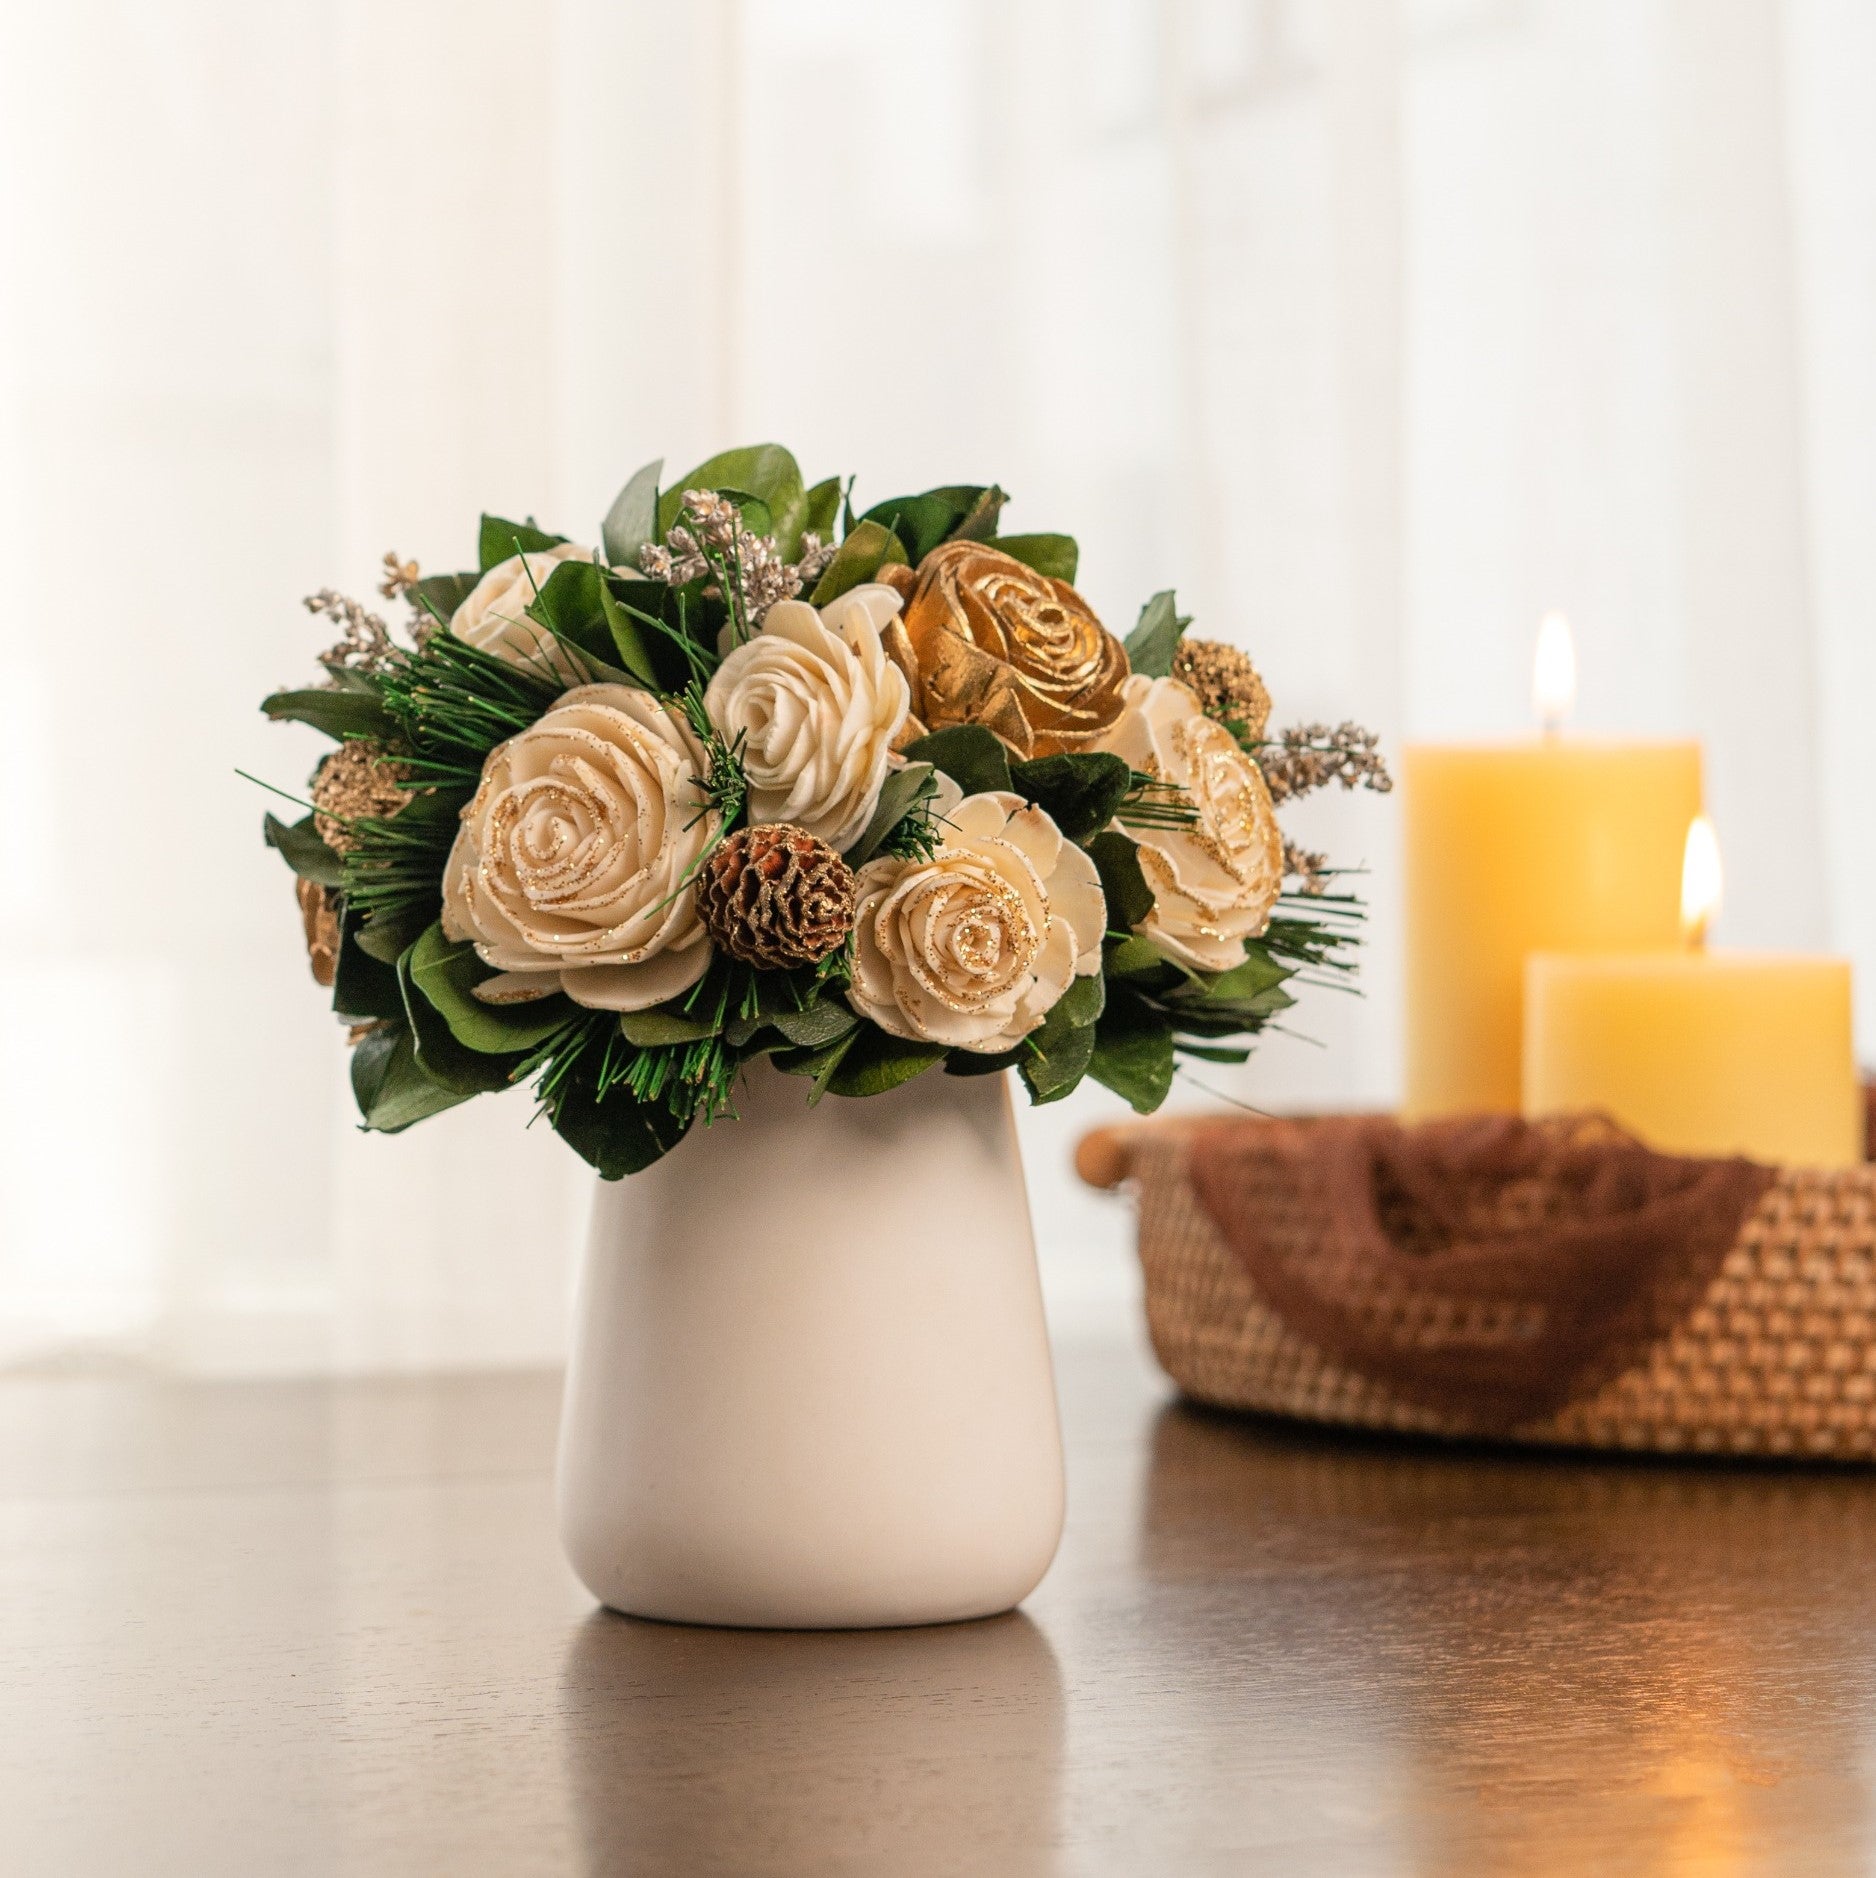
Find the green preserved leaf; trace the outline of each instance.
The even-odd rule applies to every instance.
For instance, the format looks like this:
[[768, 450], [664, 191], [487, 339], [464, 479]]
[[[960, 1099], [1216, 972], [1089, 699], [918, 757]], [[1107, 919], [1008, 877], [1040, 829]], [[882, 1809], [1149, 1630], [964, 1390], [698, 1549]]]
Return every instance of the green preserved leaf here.
[[1006, 748], [994, 733], [978, 724], [949, 726], [914, 742], [903, 752], [911, 761], [931, 764], [952, 778], [967, 796], [992, 791], [1013, 791], [1013, 784]]
[[1105, 987], [1099, 973], [1075, 979], [1047, 1015], [1042, 1026], [1026, 1040], [1018, 1061], [1019, 1072], [1035, 1104], [1039, 1105], [1065, 1098], [1079, 1084], [1089, 1067], [1096, 1044], [1096, 1024], [1105, 1006]]
[[1104, 974], [1110, 982], [1135, 983], [1144, 988], [1161, 988], [1184, 981], [1184, 969], [1166, 958], [1149, 938], [1135, 935], [1119, 941], [1109, 941], [1104, 958]]
[[398, 728], [375, 691], [317, 688], [280, 691], [265, 698], [261, 708], [266, 716], [277, 721], [294, 721], [305, 723], [340, 742], [350, 737], [391, 738]]
[[1164, 590], [1154, 595], [1142, 609], [1136, 627], [1124, 643], [1132, 671], [1151, 677], [1164, 677], [1170, 675], [1181, 638], [1190, 621], [1190, 617], [1177, 615], [1174, 590]]
[[1138, 1113], [1150, 1113], [1160, 1107], [1170, 1090], [1175, 1065], [1171, 1028], [1166, 1019], [1129, 991], [1115, 988], [1096, 1028], [1096, 1040], [1087, 1073], [1126, 1100]]
[[659, 479], [662, 472], [662, 459], [657, 459], [636, 471], [616, 496], [602, 524], [601, 541], [606, 561], [615, 568], [636, 568], [641, 549], [661, 539], [658, 527]]
[[583, 560], [564, 560], [555, 566], [526, 610], [527, 616], [580, 656], [596, 677], [612, 682], [628, 682], [638, 675], [619, 668], [620, 650], [611, 624], [606, 575], [594, 562]]
[[1042, 574], [1072, 584], [1078, 570], [1078, 545], [1073, 537], [1059, 534], [998, 536], [991, 545]]
[[1070, 841], [1083, 842], [1108, 825], [1131, 788], [1132, 770], [1124, 759], [1106, 752], [1063, 753], [1009, 765], [1014, 789], [1043, 809]]
[[644, 1170], [676, 1146], [688, 1130], [690, 1121], [677, 1119], [664, 1104], [638, 1101], [623, 1084], [614, 1084], [601, 1099], [597, 1093], [598, 1051], [587, 1051], [559, 1089], [549, 1119], [556, 1132], [606, 1180], [616, 1180]]
[[902, 820], [936, 791], [934, 766], [924, 762], [909, 762], [904, 768], [888, 773], [882, 786], [875, 810], [865, 829], [844, 857], [849, 866], [857, 868], [872, 857]]
[[403, 1018], [403, 998], [395, 965], [373, 957], [357, 943], [363, 915], [349, 902], [342, 911], [340, 942], [335, 969], [333, 1010], [355, 1021], [376, 1018]]
[[906, 552], [897, 535], [879, 523], [862, 520], [846, 536], [817, 583], [810, 598], [812, 605], [823, 606], [855, 587], [875, 579], [881, 567], [890, 564], [907, 564]]
[[808, 497], [796, 460], [788, 450], [774, 443], [732, 449], [708, 460], [667, 487], [658, 501], [657, 526], [660, 539], [677, 521], [685, 493], [694, 489], [746, 493], [761, 500], [769, 511], [770, 526], [761, 532], [773, 532], [784, 560], [791, 559], [806, 520]]
[[397, 962], [406, 1018], [418, 1064], [434, 1081], [465, 1094], [496, 1092], [510, 1087], [513, 1072], [526, 1060], [521, 1051], [499, 1056], [468, 1048], [455, 1037], [445, 1017], [414, 984], [410, 967], [418, 946], [413, 944]]
[[411, 597], [420, 610], [439, 623], [447, 625], [457, 609], [473, 590], [479, 579], [476, 572], [458, 572], [428, 576], [418, 581]]
[[917, 495], [895, 497], [872, 506], [862, 519], [878, 523], [894, 531], [904, 548], [910, 565], [916, 567], [923, 557], [943, 542], [958, 535], [968, 526], [973, 531], [967, 538], [982, 539], [994, 533], [997, 514], [1007, 498], [1001, 490], [991, 486], [942, 486]]
[[1155, 898], [1141, 871], [1136, 842], [1115, 830], [1104, 830], [1085, 845], [1099, 872], [1106, 903], [1109, 932], [1128, 933], [1149, 915]]
[[381, 962], [394, 965], [436, 916], [435, 903], [426, 901], [377, 911], [362, 908], [362, 919], [355, 936], [361, 950]]
[[343, 858], [317, 834], [314, 817], [310, 814], [292, 825], [285, 824], [270, 813], [264, 813], [264, 836], [267, 844], [281, 853], [296, 875], [326, 887], [337, 888], [343, 885]]
[[351, 1066], [352, 1089], [366, 1128], [375, 1132], [397, 1133], [421, 1120], [470, 1099], [470, 1092], [451, 1088], [432, 1075], [417, 1059], [414, 1036], [406, 1023], [387, 1023], [368, 1032], [354, 1048]]
[[717, 1034], [716, 1023], [675, 1010], [654, 1008], [641, 1011], [620, 1013], [619, 1021], [621, 1032], [632, 1044], [649, 1047], [692, 1042]]
[[947, 1046], [922, 1043], [890, 1036], [871, 1024], [858, 1025], [826, 1085], [831, 1094], [852, 1098], [881, 1094], [916, 1077], [943, 1059]]
[[795, 1046], [819, 1049], [857, 1028], [860, 1020], [846, 1004], [823, 998], [816, 1000], [800, 1011], [778, 1011], [770, 1021], [774, 1027]]
[[523, 524], [484, 513], [481, 518], [479, 536], [479, 562], [483, 572], [520, 553], [541, 552], [567, 541], [567, 536], [548, 533], [539, 528], [531, 517]]
[[455, 1039], [466, 1048], [496, 1057], [532, 1049], [576, 1019], [581, 1010], [563, 994], [512, 1004], [488, 1004], [473, 995], [474, 987], [497, 974], [477, 957], [472, 944], [450, 942], [437, 922], [419, 936], [404, 964], [414, 989], [443, 1017]]
[[606, 576], [599, 593], [616, 660], [636, 681], [656, 690], [681, 689], [689, 677], [687, 661], [668, 635], [652, 622], [661, 621], [672, 602], [671, 590], [661, 582]]
[[842, 486], [840, 477], [831, 477], [807, 490], [803, 532], [813, 531], [825, 543], [832, 541], [838, 521], [842, 495]]

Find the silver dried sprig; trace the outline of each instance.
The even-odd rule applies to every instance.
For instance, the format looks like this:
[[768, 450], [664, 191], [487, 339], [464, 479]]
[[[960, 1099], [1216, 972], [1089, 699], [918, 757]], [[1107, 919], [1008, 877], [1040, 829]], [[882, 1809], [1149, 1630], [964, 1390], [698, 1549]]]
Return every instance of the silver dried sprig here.
[[353, 599], [330, 588], [321, 588], [301, 602], [310, 613], [323, 617], [342, 628], [341, 637], [319, 657], [319, 664], [330, 668], [369, 672], [380, 672], [403, 655], [384, 620]]
[[[663, 544], [649, 544], [639, 552], [638, 570], [649, 578], [679, 586], [709, 574], [717, 577], [705, 591], [728, 599], [740, 622], [753, 631], [773, 604], [796, 596], [821, 575], [836, 550], [811, 531], [802, 534], [797, 562], [784, 563], [774, 537], [746, 531], [736, 504], [710, 490], [692, 490], [684, 493], [679, 522], [668, 531]], [[725, 592], [726, 580], [734, 586], [734, 595]]]
[[1332, 727], [1319, 722], [1295, 726], [1255, 745], [1253, 752], [1275, 802], [1280, 803], [1337, 781], [1347, 791], [1361, 786], [1378, 793], [1388, 793], [1394, 785], [1378, 747], [1379, 735], [1351, 721]]

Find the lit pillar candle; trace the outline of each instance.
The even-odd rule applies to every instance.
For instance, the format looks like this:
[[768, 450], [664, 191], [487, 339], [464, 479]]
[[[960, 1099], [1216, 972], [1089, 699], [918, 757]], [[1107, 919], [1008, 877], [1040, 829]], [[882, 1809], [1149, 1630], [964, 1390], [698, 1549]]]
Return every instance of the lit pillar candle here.
[[1606, 742], [1567, 737], [1561, 731], [1574, 695], [1574, 665], [1566, 624], [1552, 615], [1540, 633], [1534, 695], [1543, 738], [1504, 746], [1408, 746], [1403, 765], [1407, 956], [1405, 1114], [1414, 1119], [1461, 1112], [1519, 1110], [1524, 961], [1531, 952], [1673, 947], [1679, 940], [1678, 888], [1685, 831], [1702, 804], [1700, 754], [1696, 742]]
[[1719, 898], [1719, 860], [1710, 825], [1701, 817], [1687, 837], [1684, 899], [1687, 942], [1680, 950], [1576, 955], [1536, 954], [1527, 963], [1524, 1056], [1524, 1110], [1531, 1117], [1598, 1110], [1662, 1150], [1697, 1155], [1745, 1155], [1765, 1162], [1841, 1167], [1862, 1160], [1862, 1103], [1853, 1051], [1851, 967], [1846, 959], [1706, 950], [1703, 937]]

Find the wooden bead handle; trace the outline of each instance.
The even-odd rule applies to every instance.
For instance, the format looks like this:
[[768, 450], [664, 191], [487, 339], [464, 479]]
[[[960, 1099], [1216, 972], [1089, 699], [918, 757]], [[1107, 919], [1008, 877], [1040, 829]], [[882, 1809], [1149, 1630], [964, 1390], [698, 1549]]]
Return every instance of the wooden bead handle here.
[[1111, 1191], [1123, 1184], [1131, 1172], [1130, 1130], [1123, 1126], [1110, 1125], [1095, 1128], [1083, 1136], [1075, 1148], [1074, 1163], [1079, 1177], [1090, 1187]]

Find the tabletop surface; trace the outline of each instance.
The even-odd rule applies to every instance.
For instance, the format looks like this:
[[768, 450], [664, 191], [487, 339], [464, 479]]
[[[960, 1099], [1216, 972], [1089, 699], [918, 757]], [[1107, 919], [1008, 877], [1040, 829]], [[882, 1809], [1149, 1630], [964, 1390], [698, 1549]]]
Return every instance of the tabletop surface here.
[[1830, 1874], [1876, 1867], [1876, 1479], [1859, 1474], [1505, 1456], [1323, 1435], [1183, 1408], [1133, 1349], [1087, 1344], [1059, 1356], [1070, 1473], [1069, 1527], [1054, 1570], [1020, 1615], [936, 1630], [813, 1636], [683, 1630], [599, 1613], [558, 1558], [550, 1505], [556, 1379], [536, 1374], [397, 1381], [221, 1383], [75, 1378], [0, 1381], [0, 1865], [10, 1874], [629, 1872], [732, 1873]]

